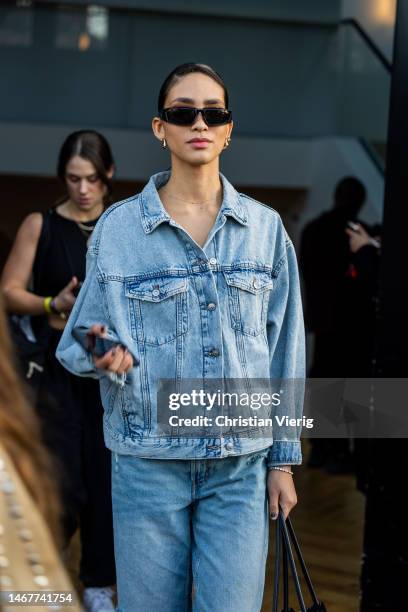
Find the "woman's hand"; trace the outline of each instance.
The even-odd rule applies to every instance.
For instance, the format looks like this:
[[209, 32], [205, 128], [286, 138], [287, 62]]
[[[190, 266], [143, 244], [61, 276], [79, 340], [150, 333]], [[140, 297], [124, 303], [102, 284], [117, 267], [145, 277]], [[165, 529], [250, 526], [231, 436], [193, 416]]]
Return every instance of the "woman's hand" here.
[[58, 294], [54, 299], [54, 304], [58, 311], [63, 313], [70, 312], [75, 304], [76, 298], [74, 291], [75, 287], [77, 287], [79, 283], [77, 277], [74, 276], [70, 281]]
[[[134, 363], [133, 358], [129, 351], [121, 345], [118, 345], [100, 357], [93, 356], [93, 360], [96, 368], [119, 374], [123, 374], [133, 368]], [[96, 324], [89, 329], [88, 334], [103, 338], [107, 336], [107, 330], [105, 326]]]
[[356, 229], [346, 228], [345, 232], [346, 232], [349, 237], [349, 241], [350, 249], [352, 253], [356, 253], [362, 247], [372, 243], [372, 237], [369, 235], [361, 224], [355, 224]]
[[[292, 475], [279, 470], [269, 469], [267, 477], [267, 486], [269, 501], [269, 513], [271, 519], [276, 520], [279, 513], [279, 506], [281, 507], [285, 518], [286, 519], [291, 510], [297, 503], [297, 497]], [[278, 466], [289, 470], [292, 466]]]

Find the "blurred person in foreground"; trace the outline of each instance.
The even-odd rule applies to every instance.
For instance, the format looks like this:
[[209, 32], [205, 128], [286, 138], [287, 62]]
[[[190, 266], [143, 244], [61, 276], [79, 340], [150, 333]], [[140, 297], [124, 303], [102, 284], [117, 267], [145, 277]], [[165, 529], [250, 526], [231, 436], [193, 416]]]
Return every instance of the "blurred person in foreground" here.
[[[29, 404], [11, 357], [13, 352], [3, 308], [3, 301], [0, 295], [0, 560], [0, 609], [7, 608], [8, 591], [43, 591], [47, 590], [69, 592], [72, 598], [70, 610], [77, 611], [82, 609], [75, 604], [76, 595], [57, 552], [60, 538], [59, 517], [60, 507], [51, 460], [40, 438], [40, 427], [33, 409]], [[45, 610], [50, 608], [45, 605], [32, 607], [26, 604], [25, 610]]]
[[[300, 253], [300, 266], [304, 280], [305, 298], [305, 318], [307, 331], [314, 334], [314, 346], [312, 362], [309, 372], [310, 378], [343, 378], [360, 375], [355, 372], [356, 363], [351, 364], [353, 348], [350, 344], [350, 328], [358, 324], [353, 304], [354, 292], [351, 264], [351, 256], [348, 237], [345, 231], [349, 223], [355, 223], [366, 198], [366, 190], [362, 182], [353, 177], [345, 177], [337, 184], [334, 194], [334, 206], [307, 225], [302, 235]], [[353, 462], [348, 439], [335, 439], [311, 438], [311, 452], [307, 466], [312, 467], [324, 467], [331, 473], [346, 473], [353, 470]]]

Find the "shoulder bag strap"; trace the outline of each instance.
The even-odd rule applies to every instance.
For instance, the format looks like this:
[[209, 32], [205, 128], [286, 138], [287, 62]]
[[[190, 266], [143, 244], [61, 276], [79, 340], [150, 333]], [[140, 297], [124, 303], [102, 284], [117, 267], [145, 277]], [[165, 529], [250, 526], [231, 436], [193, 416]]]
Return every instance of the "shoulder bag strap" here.
[[274, 581], [273, 601], [272, 606], [272, 612], [278, 612], [279, 602], [280, 569], [282, 564], [283, 574], [283, 605], [282, 612], [294, 612], [293, 608], [289, 608], [289, 559], [286, 544], [283, 538], [283, 532], [280, 520], [276, 520], [275, 545], [275, 558]]
[[293, 554], [291, 547], [290, 539], [286, 525], [284, 515], [282, 510], [280, 509], [278, 518], [279, 524], [282, 534], [283, 544], [285, 548], [295, 586], [298, 602], [300, 606], [302, 612], [307, 612], [307, 609], [304, 600], [300, 585], [300, 583]]
[[294, 529], [289, 516], [288, 515], [286, 522], [287, 530], [291, 539], [297, 555], [302, 571], [304, 577], [311, 597], [313, 601], [313, 606], [309, 608], [308, 612], [326, 612], [326, 609], [324, 603], [319, 601], [311, 579], [308, 571], [297, 539], [295, 534]]
[[[273, 597], [272, 612], [278, 612], [279, 592], [280, 573], [281, 561], [281, 531], [277, 523], [275, 534], [275, 556], [274, 579], [274, 586]], [[286, 612], [286, 610], [282, 611]]]
[[[50, 214], [53, 214], [48, 210], [42, 213], [42, 219], [43, 219], [41, 232], [37, 246], [36, 257], [35, 261], [36, 273], [39, 276], [41, 276], [43, 272], [44, 264], [46, 257], [46, 255], [50, 240]], [[33, 282], [31, 279], [31, 283]]]

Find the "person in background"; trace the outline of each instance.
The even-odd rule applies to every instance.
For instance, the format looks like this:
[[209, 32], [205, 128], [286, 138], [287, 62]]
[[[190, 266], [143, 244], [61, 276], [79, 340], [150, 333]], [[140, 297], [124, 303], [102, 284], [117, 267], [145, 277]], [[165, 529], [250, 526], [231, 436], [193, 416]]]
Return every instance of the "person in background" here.
[[[59, 519], [60, 507], [52, 461], [41, 440], [40, 427], [33, 408], [27, 400], [12, 357], [12, 345], [8, 332], [2, 296], [0, 296], [0, 561], [0, 610], [7, 609], [7, 592], [34, 591], [44, 591], [46, 597], [46, 590], [68, 592], [72, 600], [70, 610], [76, 612], [80, 610], [75, 593], [57, 551], [61, 537]], [[25, 609], [48, 610], [47, 605], [32, 607], [25, 605]]]
[[369, 227], [359, 223], [352, 223], [346, 228], [345, 232], [348, 236], [350, 252], [350, 264], [349, 275], [351, 279], [350, 304], [349, 309], [353, 314], [349, 316], [348, 341], [352, 348], [350, 352], [348, 366], [353, 377], [371, 377], [373, 373], [373, 360], [375, 349], [376, 315], [378, 296], [378, 283], [381, 246], [381, 228], [377, 225]]
[[[361, 181], [353, 177], [345, 177], [337, 184], [334, 194], [334, 206], [307, 225], [302, 234], [299, 261], [304, 282], [305, 300], [305, 321], [307, 331], [314, 334], [314, 346], [312, 362], [309, 372], [310, 378], [340, 378], [353, 376], [353, 369], [351, 365], [352, 351], [349, 340], [349, 330], [351, 325], [354, 330], [355, 318], [352, 307], [354, 290], [348, 237], [345, 231], [349, 223], [355, 223], [366, 198], [366, 190]], [[346, 473], [353, 470], [353, 462], [348, 439], [311, 439], [311, 453], [308, 460], [308, 467], [324, 467], [331, 473]]]
[[102, 409], [98, 383], [71, 375], [56, 359], [55, 352], [79, 290], [85, 278], [85, 265], [87, 246], [95, 225], [110, 201], [114, 163], [109, 144], [101, 134], [87, 129], [69, 134], [61, 148], [58, 161], [58, 175], [67, 190], [63, 200], [43, 214], [34, 212], [27, 217], [20, 226], [2, 275], [1, 286], [8, 313], [30, 316], [33, 331], [37, 338], [46, 336], [47, 342], [43, 373], [38, 394], [37, 408], [46, 444], [58, 462], [62, 501], [64, 542], [66, 547], [79, 524], [82, 548], [80, 577], [84, 585], [84, 606], [88, 611], [114, 610], [113, 602], [115, 578], [110, 475], [110, 455], [104, 446], [102, 426]]
[[0, 231], [0, 273], [2, 271], [11, 249], [12, 243], [8, 236], [2, 231]]
[[[383, 509], [389, 507], [393, 493], [398, 486], [397, 477], [391, 477], [382, 460], [385, 454], [392, 454], [395, 450], [395, 440], [363, 437], [355, 440], [355, 459], [357, 488], [365, 495], [365, 507], [363, 549], [360, 579], [361, 595], [360, 608], [361, 612], [368, 612], [375, 609], [382, 610], [398, 608], [401, 600], [406, 569], [407, 533], [404, 522], [398, 521], [398, 514], [384, 513]], [[359, 366], [359, 377], [368, 378], [375, 376], [373, 360], [376, 356], [376, 322], [378, 303], [380, 259], [381, 247], [381, 232], [379, 227], [367, 228], [357, 223], [353, 228], [346, 228], [352, 257], [354, 288], [354, 302], [358, 324], [353, 331], [353, 359]], [[371, 420], [367, 410], [367, 424]]]

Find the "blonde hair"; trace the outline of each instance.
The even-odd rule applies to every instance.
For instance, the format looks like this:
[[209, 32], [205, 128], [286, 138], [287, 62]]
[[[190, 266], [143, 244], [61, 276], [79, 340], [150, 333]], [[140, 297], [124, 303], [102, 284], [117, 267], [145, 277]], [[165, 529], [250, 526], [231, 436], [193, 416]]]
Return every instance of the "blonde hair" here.
[[2, 296], [0, 294], [0, 442], [12, 461], [23, 482], [49, 527], [57, 545], [61, 543], [61, 536], [59, 523], [60, 505], [55, 485], [56, 479], [51, 459], [42, 442], [39, 422], [34, 410], [27, 398], [15, 364], [14, 355], [14, 348], [9, 334]]

